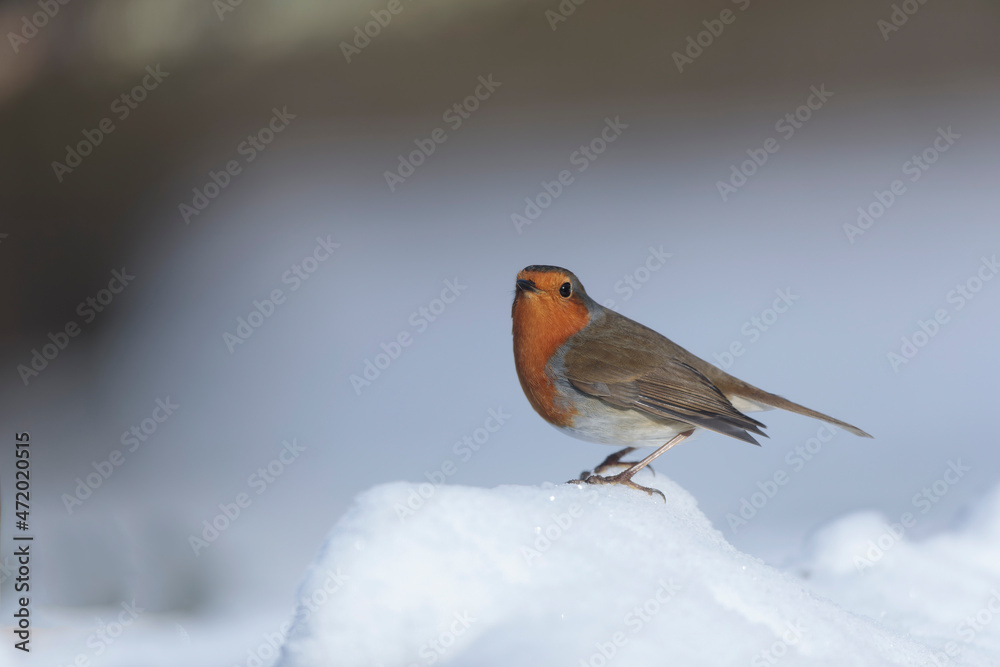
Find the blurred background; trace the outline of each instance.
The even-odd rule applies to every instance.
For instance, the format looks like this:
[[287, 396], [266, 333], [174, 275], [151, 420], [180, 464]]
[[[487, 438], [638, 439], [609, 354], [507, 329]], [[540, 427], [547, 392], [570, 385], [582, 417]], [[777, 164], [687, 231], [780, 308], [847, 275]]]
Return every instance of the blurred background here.
[[[770, 437], [760, 448], [705, 432], [659, 461], [656, 469], [691, 491], [713, 523], [739, 548], [777, 565], [793, 562], [818, 526], [860, 508], [919, 517], [909, 536], [920, 539], [963, 520], [963, 508], [997, 485], [1000, 459], [995, 437], [1000, 299], [997, 176], [1000, 171], [1000, 7], [990, 2], [681, 2], [377, 0], [357, 3], [111, 0], [59, 4], [53, 0], [0, 5], [0, 358], [2, 502], [0, 612], [11, 613], [14, 433], [30, 431], [35, 646], [45, 663], [267, 665], [296, 603], [296, 586], [330, 529], [358, 493], [378, 483], [403, 480], [488, 486], [566, 481], [612, 451], [556, 432], [531, 411], [513, 372], [509, 311], [515, 273], [529, 263], [555, 264], [574, 270], [593, 296], [752, 383], [857, 425], [876, 437], [865, 441], [791, 414], [764, 413]], [[954, 484], [934, 485], [952, 465], [971, 468]]]

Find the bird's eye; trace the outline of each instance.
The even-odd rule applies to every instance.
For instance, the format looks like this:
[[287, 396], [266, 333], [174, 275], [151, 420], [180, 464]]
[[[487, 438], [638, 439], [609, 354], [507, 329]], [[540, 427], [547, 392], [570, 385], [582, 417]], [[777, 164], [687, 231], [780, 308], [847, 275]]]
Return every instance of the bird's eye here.
[[559, 294], [563, 297], [569, 297], [571, 293], [572, 289], [570, 282], [565, 282], [560, 286], [559, 290]]

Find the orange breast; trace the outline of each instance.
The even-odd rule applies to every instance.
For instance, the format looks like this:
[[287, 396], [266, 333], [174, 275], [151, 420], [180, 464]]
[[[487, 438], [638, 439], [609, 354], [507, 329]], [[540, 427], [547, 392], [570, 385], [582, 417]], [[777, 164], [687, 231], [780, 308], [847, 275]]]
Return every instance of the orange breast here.
[[575, 298], [564, 302], [554, 302], [545, 294], [518, 295], [513, 308], [513, 338], [516, 369], [523, 390], [530, 403], [537, 413], [549, 422], [557, 426], [570, 426], [575, 411], [572, 407], [556, 405], [555, 385], [546, 370], [546, 365], [555, 352], [572, 336], [589, 323], [589, 314], [585, 305]]

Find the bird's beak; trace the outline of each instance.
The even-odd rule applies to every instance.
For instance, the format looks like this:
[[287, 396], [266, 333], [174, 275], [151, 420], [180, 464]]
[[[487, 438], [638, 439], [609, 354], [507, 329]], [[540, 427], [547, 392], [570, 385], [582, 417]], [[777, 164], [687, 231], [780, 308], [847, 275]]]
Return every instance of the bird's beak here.
[[531, 280], [519, 279], [516, 282], [516, 286], [519, 291], [524, 292], [538, 292], [539, 290]]

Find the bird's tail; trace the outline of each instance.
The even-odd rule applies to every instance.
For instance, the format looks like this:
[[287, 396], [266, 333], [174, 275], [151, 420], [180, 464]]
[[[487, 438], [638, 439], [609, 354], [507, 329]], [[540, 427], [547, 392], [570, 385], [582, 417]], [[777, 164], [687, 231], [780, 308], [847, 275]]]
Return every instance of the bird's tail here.
[[819, 412], [805, 407], [779, 396], [762, 390], [742, 382], [738, 392], [742, 398], [771, 407], [785, 410], [823, 421], [844, 429], [860, 437], [873, 438], [870, 434], [852, 425]]

